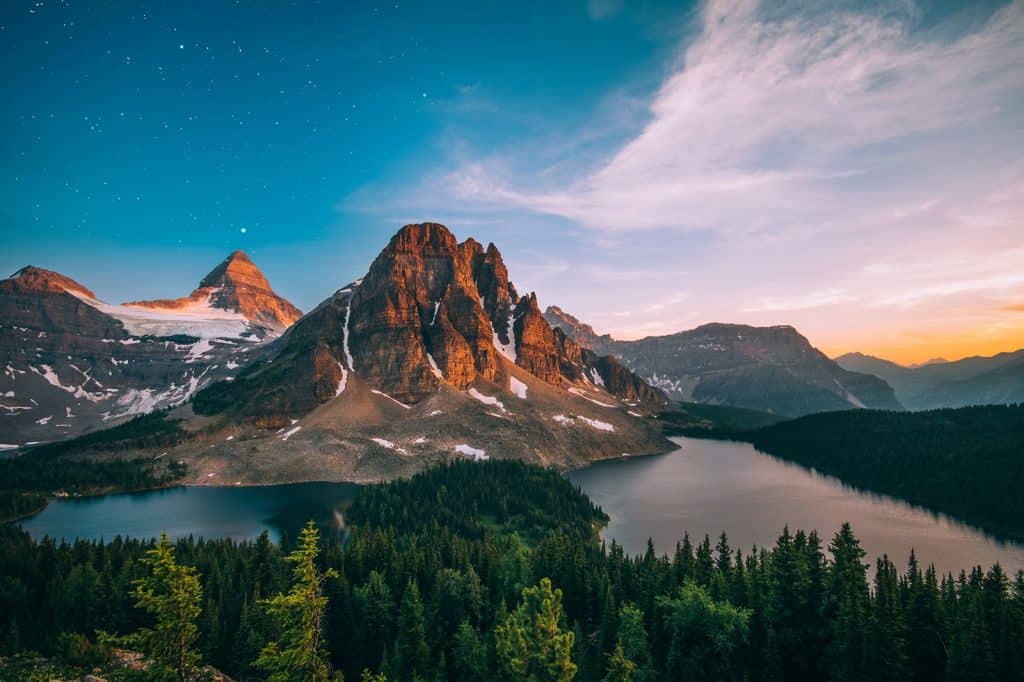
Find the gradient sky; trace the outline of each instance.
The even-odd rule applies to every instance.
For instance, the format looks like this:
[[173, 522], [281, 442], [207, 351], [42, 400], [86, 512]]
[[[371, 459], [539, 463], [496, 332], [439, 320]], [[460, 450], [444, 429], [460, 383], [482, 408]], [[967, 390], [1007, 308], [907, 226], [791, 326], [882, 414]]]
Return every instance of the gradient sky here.
[[830, 355], [856, 349], [907, 362], [1024, 348], [1024, 1], [991, 3], [874, 1], [821, 3], [726, 0], [687, 4], [596, 0], [560, 3], [109, 2], [0, 2], [0, 64], [4, 85], [0, 110], [0, 269], [5, 275], [29, 263], [65, 272], [110, 301], [185, 295], [229, 250], [246, 249], [280, 292], [305, 310], [362, 273], [393, 232], [407, 222], [443, 221], [459, 236], [498, 243], [517, 285], [623, 339], [672, 332], [710, 321], [794, 325]]

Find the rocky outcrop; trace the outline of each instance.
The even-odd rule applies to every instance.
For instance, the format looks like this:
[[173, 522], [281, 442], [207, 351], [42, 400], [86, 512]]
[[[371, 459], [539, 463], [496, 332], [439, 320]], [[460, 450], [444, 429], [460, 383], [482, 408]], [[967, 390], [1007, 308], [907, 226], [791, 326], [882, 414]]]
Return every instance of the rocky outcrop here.
[[551, 328], [540, 311], [535, 294], [519, 297], [498, 249], [492, 244], [486, 248], [471, 238], [459, 243], [447, 228], [434, 222], [404, 226], [378, 255], [363, 278], [342, 289], [302, 319], [283, 337], [279, 357], [270, 365], [254, 368], [233, 384], [212, 387], [196, 398], [196, 408], [208, 414], [230, 409], [245, 419], [274, 414], [274, 424], [332, 398], [346, 375], [355, 375], [371, 388], [406, 404], [416, 404], [430, 397], [444, 384], [464, 391], [480, 380], [507, 386], [512, 367], [517, 366], [556, 388], [565, 382], [601, 383], [607, 373], [609, 389], [627, 399], [658, 404], [665, 398], [612, 360], [603, 360]]
[[186, 298], [128, 302], [123, 305], [131, 307], [170, 310], [184, 310], [194, 306], [206, 304], [213, 308], [239, 313], [246, 319], [267, 329], [279, 332], [289, 327], [301, 317], [301, 311], [289, 302], [276, 294], [267, 279], [243, 251], [235, 251], [210, 272], [190, 295]]
[[515, 321], [514, 330], [517, 341], [517, 363], [525, 369], [544, 381], [554, 384], [559, 382], [563, 376], [563, 372], [568, 371], [567, 378], [571, 381], [579, 378], [577, 348], [574, 344], [567, 345], [562, 343], [540, 312], [535, 294], [531, 294], [521, 299], [515, 310]]
[[544, 317], [553, 328], [561, 329], [567, 335], [581, 345], [598, 353], [605, 353], [608, 346], [614, 342], [610, 335], [598, 335], [592, 326], [581, 321], [557, 306], [548, 306], [544, 312]]

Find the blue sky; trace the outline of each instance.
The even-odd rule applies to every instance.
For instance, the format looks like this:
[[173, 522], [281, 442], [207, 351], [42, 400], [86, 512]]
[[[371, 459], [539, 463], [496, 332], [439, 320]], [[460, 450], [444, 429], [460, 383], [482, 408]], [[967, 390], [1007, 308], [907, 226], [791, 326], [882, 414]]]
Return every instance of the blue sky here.
[[278, 291], [306, 310], [362, 272], [393, 232], [406, 222], [439, 219], [460, 236], [498, 243], [518, 285], [623, 338], [674, 331], [712, 320], [794, 324], [831, 353], [858, 348], [909, 360], [1024, 347], [1024, 152], [1024, 9], [1016, 3], [767, 3], [727, 0], [687, 4], [601, 1], [555, 3], [51, 2], [5, 2], [0, 9], [0, 62], [6, 85], [0, 115], [1, 270], [11, 272], [28, 263], [66, 272], [111, 301], [183, 295], [231, 249], [248, 250]]

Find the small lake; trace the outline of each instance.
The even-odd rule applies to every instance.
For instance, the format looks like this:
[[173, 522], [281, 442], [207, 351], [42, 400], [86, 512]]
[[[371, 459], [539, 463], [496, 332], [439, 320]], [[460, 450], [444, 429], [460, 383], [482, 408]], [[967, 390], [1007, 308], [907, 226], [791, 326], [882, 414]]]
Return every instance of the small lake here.
[[685, 438], [675, 438], [680, 450], [665, 455], [600, 462], [568, 475], [613, 519], [602, 535], [607, 540], [614, 538], [629, 553], [643, 553], [650, 537], [658, 553], [671, 553], [686, 531], [695, 545], [708, 533], [714, 543], [722, 530], [726, 531], [731, 546], [747, 551], [754, 545], [772, 547], [786, 524], [792, 529], [817, 530], [825, 547], [844, 522], [849, 521], [872, 563], [885, 552], [902, 572], [912, 547], [923, 567], [933, 562], [941, 574], [980, 564], [986, 568], [997, 561], [1011, 573], [1024, 568], [1024, 546], [1000, 543], [973, 528], [891, 498], [858, 491], [837, 480], [759, 452], [746, 443]]
[[294, 538], [298, 530], [311, 518], [321, 522], [332, 522], [339, 506], [351, 499], [359, 488], [357, 484], [317, 482], [254, 487], [182, 487], [135, 493], [53, 501], [39, 514], [21, 522], [23, 529], [37, 539], [45, 535], [70, 541], [75, 538], [112, 540], [116, 535], [144, 538], [158, 537], [164, 531], [171, 537], [231, 538], [239, 541], [255, 539], [266, 529], [274, 541], [280, 541], [282, 531]]

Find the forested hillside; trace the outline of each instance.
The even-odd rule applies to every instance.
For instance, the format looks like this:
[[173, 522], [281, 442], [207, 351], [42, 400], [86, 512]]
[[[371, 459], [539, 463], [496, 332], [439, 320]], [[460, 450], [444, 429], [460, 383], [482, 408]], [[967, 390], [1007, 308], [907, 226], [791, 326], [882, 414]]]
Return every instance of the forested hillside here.
[[[317, 651], [350, 681], [372, 672], [393, 680], [790, 680], [1017, 680], [1024, 665], [1024, 575], [1009, 577], [999, 567], [942, 577], [912, 560], [902, 573], [888, 559], [880, 561], [872, 579], [853, 530], [843, 528], [826, 544], [815, 535], [783, 529], [774, 547], [739, 552], [723, 536], [716, 542], [683, 540], [671, 556], [626, 556], [618, 545], [602, 546], [594, 532], [607, 519], [579, 490], [554, 473], [514, 462], [457, 462], [399, 482], [366, 488], [347, 511], [348, 541], [328, 532], [320, 556], [314, 531], [306, 531], [298, 545], [274, 546], [265, 535], [255, 542], [183, 540], [172, 546], [129, 540], [54, 545], [6, 528], [0, 543], [0, 655], [28, 648], [59, 657], [63, 665], [95, 666], [107, 653], [95, 643], [99, 627], [113, 634], [143, 633], [133, 641], [152, 643], [154, 618], [138, 606], [140, 588], [157, 590], [148, 599], [174, 598], [187, 605], [177, 627], [191, 647], [180, 659], [191, 665], [210, 663], [238, 679], [261, 679], [279, 667], [293, 644], [312, 641], [302, 668], [328, 674]], [[322, 639], [289, 638], [299, 621], [282, 617], [296, 609], [322, 617]], [[160, 586], [160, 575], [179, 576], [183, 591]]]
[[970, 407], [913, 413], [860, 410], [811, 415], [740, 435], [761, 450], [835, 476], [852, 485], [901, 498], [939, 512], [946, 513], [1007, 538], [1024, 539], [1024, 514], [1021, 507], [1021, 493], [1024, 482], [1024, 405]]

